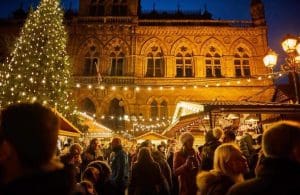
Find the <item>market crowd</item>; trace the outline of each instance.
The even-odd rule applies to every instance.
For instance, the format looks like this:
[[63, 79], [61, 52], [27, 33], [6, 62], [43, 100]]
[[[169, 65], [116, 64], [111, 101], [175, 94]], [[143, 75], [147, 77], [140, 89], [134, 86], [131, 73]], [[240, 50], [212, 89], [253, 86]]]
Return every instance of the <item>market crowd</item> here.
[[59, 119], [51, 110], [39, 104], [27, 104], [23, 103], [12, 105], [1, 111], [0, 122], [0, 195], [16, 195], [20, 194], [31, 195], [150, 195], [226, 195], [293, 194], [300, 194], [300, 124], [292, 121], [282, 121], [275, 124], [264, 132], [262, 136], [254, 141], [251, 131], [246, 131], [237, 141], [235, 128], [222, 129], [218, 127], [205, 133], [205, 144], [198, 147], [194, 146], [194, 136], [188, 132], [182, 133], [178, 140], [169, 140], [156, 146], [147, 140], [139, 144], [135, 143], [129, 146], [123, 144], [121, 138], [113, 137], [108, 146], [103, 146], [98, 139], [92, 139], [87, 147], [81, 143], [68, 142], [62, 150], [57, 150]]

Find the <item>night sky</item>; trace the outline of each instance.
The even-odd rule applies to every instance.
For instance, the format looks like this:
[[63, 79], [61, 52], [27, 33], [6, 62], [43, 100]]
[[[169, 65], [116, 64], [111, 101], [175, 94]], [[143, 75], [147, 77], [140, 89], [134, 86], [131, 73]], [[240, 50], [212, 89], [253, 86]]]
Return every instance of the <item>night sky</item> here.
[[[250, 0], [142, 0], [142, 8], [145, 10], [152, 10], [154, 3], [157, 10], [175, 10], [179, 7], [184, 10], [203, 10], [206, 4], [208, 10], [213, 14], [213, 18], [218, 19], [250, 19]], [[300, 36], [300, 4], [299, 0], [263, 0], [265, 5], [266, 17], [269, 28], [269, 46], [274, 49], [278, 53], [283, 53], [280, 45], [280, 41], [284, 35], [288, 33], [298, 35]], [[0, 0], [0, 17], [8, 17], [12, 11], [19, 7], [21, 2], [25, 3], [23, 8], [27, 9], [30, 4], [35, 6], [40, 0]], [[63, 6], [68, 8], [71, 4], [74, 9], [77, 9], [79, 0], [62, 0]]]

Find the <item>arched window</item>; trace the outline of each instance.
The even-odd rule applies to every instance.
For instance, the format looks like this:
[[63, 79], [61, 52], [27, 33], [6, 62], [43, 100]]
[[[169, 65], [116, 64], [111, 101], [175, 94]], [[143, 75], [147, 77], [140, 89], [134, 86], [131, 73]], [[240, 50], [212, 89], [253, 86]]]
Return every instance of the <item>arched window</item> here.
[[95, 46], [91, 46], [90, 48], [89, 46], [89, 51], [86, 53], [84, 63], [83, 75], [86, 76], [93, 76], [97, 75], [97, 72], [99, 72], [99, 55], [100, 55]]
[[147, 55], [147, 68], [146, 77], [163, 77], [164, 75], [164, 64], [163, 57], [162, 53], [158, 52], [152, 52]]
[[108, 119], [104, 121], [104, 124], [115, 131], [121, 131], [125, 130], [125, 123], [123, 119], [124, 119], [125, 112], [124, 107], [124, 103], [122, 99], [120, 100], [115, 98], [110, 102], [109, 106]]
[[81, 102], [80, 106], [81, 104], [80, 110], [81, 108], [81, 111], [85, 112], [92, 116], [93, 115], [96, 113], [96, 107], [92, 101], [88, 98], [86, 98]]
[[216, 48], [212, 47], [210, 47], [210, 51], [206, 54], [205, 58], [206, 72], [206, 77], [220, 77], [222, 76], [221, 69], [221, 57], [219, 53], [218, 54]]
[[104, 0], [92, 0], [90, 4], [90, 11], [89, 11], [91, 16], [104, 16], [105, 9], [104, 6]]
[[184, 55], [182, 53], [178, 53], [176, 56], [176, 77], [193, 77], [193, 68], [192, 55], [189, 53], [188, 53]]
[[117, 54], [113, 52], [110, 56], [111, 60], [111, 68], [110, 75], [113, 76], [123, 76], [125, 60], [125, 54], [121, 52]]
[[249, 77], [251, 76], [250, 67], [250, 58], [248, 54], [246, 53], [248, 53], [244, 48], [240, 47], [237, 50], [236, 54], [234, 55], [234, 59], [235, 73], [236, 77]]
[[168, 108], [167, 103], [165, 100], [161, 102], [160, 107], [160, 118], [163, 119], [167, 119], [168, 117]]
[[128, 7], [127, 5], [127, 1], [125, 0], [113, 0], [112, 10], [111, 14], [113, 15], [111, 16], [126, 16], [127, 14]]
[[158, 116], [158, 104], [156, 100], [153, 100], [150, 106], [151, 106], [150, 111], [150, 115], [151, 119], [156, 119]]

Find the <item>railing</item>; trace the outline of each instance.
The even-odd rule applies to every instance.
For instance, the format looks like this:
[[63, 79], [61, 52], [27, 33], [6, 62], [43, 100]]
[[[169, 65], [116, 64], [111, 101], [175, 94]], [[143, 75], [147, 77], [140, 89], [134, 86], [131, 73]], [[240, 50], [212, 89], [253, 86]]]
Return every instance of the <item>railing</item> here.
[[103, 83], [108, 84], [123, 85], [130, 85], [134, 84], [134, 82], [135, 78], [133, 77], [119, 77], [107, 76], [103, 78]]
[[88, 85], [89, 84], [99, 84], [116, 85], [130, 85], [134, 84], [135, 79], [134, 77], [122, 76], [106, 76], [101, 78], [96, 76], [74, 76], [74, 82], [76, 83]]
[[137, 23], [141, 26], [219, 26], [238, 27], [242, 27], [244, 28], [253, 26], [253, 22], [252, 21], [236, 20], [195, 20], [189, 19], [185, 20], [175, 19], [168, 20], [162, 19], [156, 19], [158, 20], [152, 19], [140, 19]]
[[74, 76], [73, 78], [75, 83], [84, 84], [88, 85], [89, 84], [96, 84], [101, 82], [101, 80], [99, 80], [99, 78], [95, 76]]
[[78, 22], [86, 23], [87, 22], [104, 23], [130, 23], [132, 22], [132, 18], [131, 17], [117, 16], [116, 17], [112, 16], [82, 16], [77, 18]]

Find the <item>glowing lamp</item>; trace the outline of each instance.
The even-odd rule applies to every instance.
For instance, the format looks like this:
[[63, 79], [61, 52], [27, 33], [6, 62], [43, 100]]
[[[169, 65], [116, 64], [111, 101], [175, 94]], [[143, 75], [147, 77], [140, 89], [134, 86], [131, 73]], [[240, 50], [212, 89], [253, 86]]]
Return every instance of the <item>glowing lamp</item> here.
[[277, 53], [270, 49], [263, 59], [263, 62], [265, 66], [269, 68], [273, 68], [277, 63], [278, 55]]
[[296, 49], [298, 41], [298, 38], [296, 36], [290, 35], [289, 34], [287, 35], [286, 36], [281, 43], [283, 50], [287, 53], [293, 53]]

